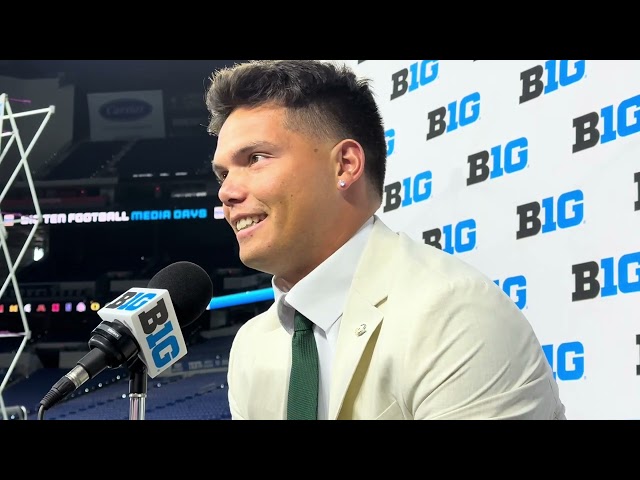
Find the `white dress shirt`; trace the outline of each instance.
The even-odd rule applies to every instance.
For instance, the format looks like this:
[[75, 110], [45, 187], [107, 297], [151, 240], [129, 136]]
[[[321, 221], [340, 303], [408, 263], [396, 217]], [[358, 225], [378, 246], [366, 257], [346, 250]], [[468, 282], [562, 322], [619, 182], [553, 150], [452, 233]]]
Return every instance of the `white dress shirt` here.
[[298, 311], [315, 324], [313, 328], [319, 356], [319, 377], [318, 420], [324, 420], [328, 418], [332, 366], [343, 308], [359, 261], [374, 223], [373, 216], [345, 244], [287, 292], [274, 276], [272, 282], [278, 315], [283, 328], [293, 336], [294, 310]]

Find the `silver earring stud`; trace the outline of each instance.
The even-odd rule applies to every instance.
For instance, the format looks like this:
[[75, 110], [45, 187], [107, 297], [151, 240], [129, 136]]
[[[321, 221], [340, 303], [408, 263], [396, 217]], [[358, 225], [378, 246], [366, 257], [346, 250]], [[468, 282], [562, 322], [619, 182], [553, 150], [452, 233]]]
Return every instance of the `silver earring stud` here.
[[344, 180], [340, 180], [339, 182], [339, 186], [341, 187], [345, 187], [346, 186], [346, 182]]

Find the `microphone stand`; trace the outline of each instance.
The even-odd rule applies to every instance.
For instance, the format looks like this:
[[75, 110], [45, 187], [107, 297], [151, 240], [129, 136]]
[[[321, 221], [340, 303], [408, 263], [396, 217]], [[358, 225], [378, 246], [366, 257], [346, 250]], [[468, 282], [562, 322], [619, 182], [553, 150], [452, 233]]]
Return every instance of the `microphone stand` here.
[[134, 360], [129, 365], [130, 378], [129, 381], [129, 389], [130, 407], [129, 420], [145, 420], [145, 406], [147, 394], [147, 370], [146, 366], [137, 355]]

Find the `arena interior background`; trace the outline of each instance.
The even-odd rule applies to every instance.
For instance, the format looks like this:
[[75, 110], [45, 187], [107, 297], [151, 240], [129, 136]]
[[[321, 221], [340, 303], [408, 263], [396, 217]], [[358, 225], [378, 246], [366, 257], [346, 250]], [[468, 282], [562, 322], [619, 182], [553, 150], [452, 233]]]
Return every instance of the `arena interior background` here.
[[344, 62], [354, 67], [358, 75], [370, 78], [386, 125], [388, 163], [383, 204], [378, 214], [393, 228], [441, 248], [479, 268], [503, 288], [529, 319], [553, 368], [570, 419], [640, 419], [640, 277], [640, 134], [640, 81], [640, 61], [544, 60], [487, 61], [483, 60], [353, 60]]
[[[388, 163], [383, 204], [378, 213], [388, 225], [475, 265], [502, 287], [529, 319], [552, 366], [569, 419], [640, 419], [640, 134], [640, 61], [546, 60], [338, 60], [352, 66], [359, 75], [371, 79], [383, 116], [387, 137]], [[2, 77], [3, 90], [18, 98], [32, 98], [30, 109], [56, 105], [55, 120], [46, 128], [28, 160], [34, 169], [51, 152], [71, 141], [73, 121], [72, 86], [60, 86], [57, 79], [25, 81]], [[193, 104], [202, 107], [202, 91], [198, 91]], [[25, 139], [37, 127], [24, 125]], [[4, 216], [6, 230], [13, 228]]]

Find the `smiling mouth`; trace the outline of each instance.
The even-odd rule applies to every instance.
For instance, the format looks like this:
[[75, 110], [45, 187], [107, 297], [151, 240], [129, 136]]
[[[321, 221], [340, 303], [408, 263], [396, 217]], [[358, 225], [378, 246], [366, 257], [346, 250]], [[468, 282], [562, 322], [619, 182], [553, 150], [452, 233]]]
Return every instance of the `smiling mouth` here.
[[254, 215], [256, 216], [246, 217], [241, 219], [235, 224], [235, 228], [238, 233], [244, 230], [254, 226], [258, 224], [263, 221], [266, 217], [266, 215]]

